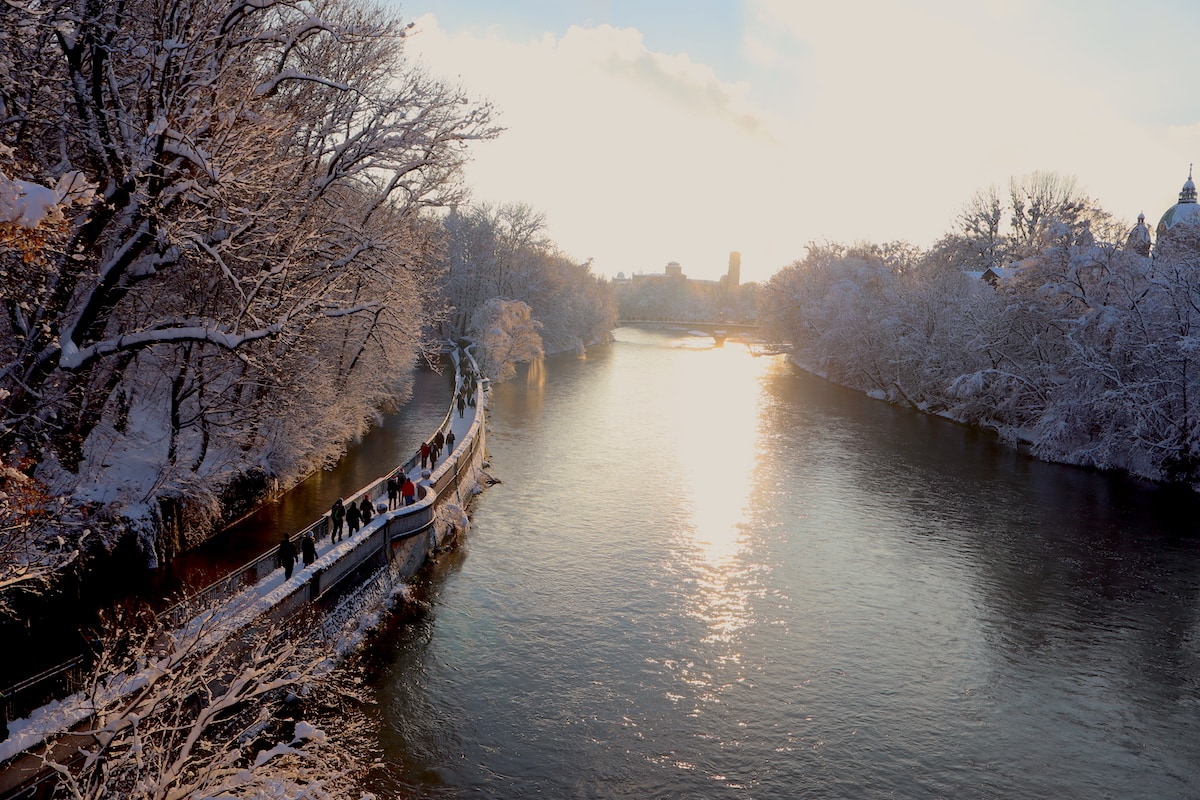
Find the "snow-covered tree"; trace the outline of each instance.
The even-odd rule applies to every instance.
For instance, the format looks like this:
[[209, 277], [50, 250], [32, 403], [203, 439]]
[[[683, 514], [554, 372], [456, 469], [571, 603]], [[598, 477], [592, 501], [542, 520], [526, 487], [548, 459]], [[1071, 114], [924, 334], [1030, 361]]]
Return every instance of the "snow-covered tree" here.
[[669, 321], [713, 321], [727, 317], [731, 311], [728, 293], [723, 284], [700, 283], [677, 278], [652, 277], [634, 280], [621, 286], [616, 295], [621, 318]]
[[393, 13], [360, 0], [180, 0], [53, 0], [5, 5], [0, 22], [0, 271], [7, 290], [0, 295], [0, 457], [30, 464], [55, 492], [155, 514], [161, 502], [176, 501], [195, 521], [212, 522], [221, 485], [253, 475], [261, 488], [288, 483], [336, 455], [384, 409], [403, 401], [411, 385], [410, 367], [425, 348], [439, 273], [435, 257], [439, 229], [422, 212], [460, 199], [460, 169], [468, 142], [496, 135], [491, 110], [404, 60], [403, 44], [410, 30]]
[[4, 16], [0, 58], [16, 68], [0, 89], [5, 116], [0, 135], [27, 175], [46, 181], [70, 167], [98, 186], [98, 201], [71, 217], [68, 239], [32, 277], [38, 303], [27, 311], [8, 298], [0, 387], [10, 393], [1, 430], [6, 446], [43, 436], [69, 470], [78, 467], [86, 440], [139, 355], [149, 350], [169, 352], [183, 341], [269, 360], [280, 347], [293, 351], [334, 319], [374, 320], [391, 301], [386, 287], [416, 280], [406, 221], [421, 208], [454, 200], [464, 141], [494, 135], [489, 107], [476, 104], [402, 60], [403, 27], [393, 15], [357, 2], [148, 2], [62, 1], [10, 7]]
[[1113, 227], [1112, 217], [1084, 193], [1075, 177], [1052, 172], [1039, 171], [1023, 176], [1011, 178], [1009, 184], [1010, 221], [1009, 240], [1009, 257], [1017, 259], [1026, 257], [1052, 245], [1050, 232], [1057, 226], [1066, 226], [1070, 236], [1077, 241], [1082, 236], [1089, 236], [1094, 240], [1114, 241], [1119, 231]]
[[806, 258], [778, 272], [761, 292], [759, 318], [771, 338], [793, 343], [796, 360], [803, 366], [875, 396], [992, 429], [1046, 459], [1127, 471], [1151, 478], [1200, 483], [1200, 417], [1196, 413], [1198, 378], [1195, 358], [1200, 304], [1200, 228], [1181, 223], [1159, 242], [1153, 259], [1126, 245], [1124, 232], [1105, 222], [1106, 214], [1083, 203], [1068, 209], [1074, 188], [1052, 182], [1028, 195], [1035, 211], [1025, 208], [1025, 258], [1008, 266], [994, 287], [955, 268], [956, 252], [963, 267], [979, 267], [978, 252], [941, 243], [920, 256], [904, 249], [813, 244]]
[[77, 749], [51, 749], [47, 764], [59, 774], [61, 796], [84, 800], [119, 797], [131, 800], [199, 800], [203, 798], [357, 798], [369, 751], [352, 689], [357, 682], [340, 673], [321, 652], [320, 637], [289, 633], [279, 624], [264, 622], [239, 633], [220, 630], [230, 622], [216, 612], [206, 612], [182, 630], [169, 630], [151, 616], [141, 620], [119, 619], [102, 638], [92, 681], [82, 695], [88, 721], [66, 735], [82, 742]]
[[0, 615], [18, 616], [12, 607], [17, 594], [39, 594], [48, 588], [78, 556], [80, 547], [89, 532], [84, 521], [75, 517], [60, 498], [52, 496], [38, 480], [28, 475], [22, 463], [6, 464], [0, 461]]
[[446, 217], [446, 277], [444, 291], [449, 311], [444, 324], [445, 338], [454, 339], [470, 335], [475, 314], [494, 298], [519, 301], [530, 307], [532, 316], [540, 325], [540, 335], [548, 352], [582, 350], [588, 345], [607, 340], [618, 317], [610, 288], [590, 271], [590, 262], [579, 263], [561, 253], [544, 235], [545, 218], [523, 204], [508, 204], [497, 207], [482, 205], [458, 208]]
[[545, 355], [539, 330], [542, 324], [533, 318], [530, 307], [526, 303], [500, 298], [492, 298], [479, 307], [473, 316], [469, 332], [480, 351], [478, 362], [480, 370], [493, 381], [502, 382], [514, 376], [517, 364], [533, 361]]

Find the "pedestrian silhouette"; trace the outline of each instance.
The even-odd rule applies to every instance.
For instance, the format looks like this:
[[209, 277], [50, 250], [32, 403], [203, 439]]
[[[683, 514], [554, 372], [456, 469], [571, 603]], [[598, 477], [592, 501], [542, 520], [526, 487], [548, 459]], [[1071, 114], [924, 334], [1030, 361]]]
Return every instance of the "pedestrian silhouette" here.
[[315, 543], [311, 532], [306, 532], [301, 541], [301, 549], [304, 566], [308, 566], [315, 562], [317, 556], [316, 552]]
[[292, 575], [297, 556], [297, 551], [295, 545], [285, 533], [280, 543], [278, 553], [279, 561], [285, 572], [285, 580], [290, 579]]
[[331, 541], [336, 542], [341, 539], [343, 531], [343, 525], [346, 515], [346, 510], [342, 498], [339, 497], [332, 506], [330, 511], [331, 527]]

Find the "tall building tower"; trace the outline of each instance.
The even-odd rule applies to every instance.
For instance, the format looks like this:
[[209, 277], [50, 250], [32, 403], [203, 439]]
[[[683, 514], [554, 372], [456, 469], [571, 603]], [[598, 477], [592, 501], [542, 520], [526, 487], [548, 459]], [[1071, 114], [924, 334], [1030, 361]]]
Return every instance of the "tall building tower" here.
[[732, 288], [740, 286], [740, 252], [736, 251], [732, 251], [729, 255], [729, 260], [727, 278], [728, 285]]

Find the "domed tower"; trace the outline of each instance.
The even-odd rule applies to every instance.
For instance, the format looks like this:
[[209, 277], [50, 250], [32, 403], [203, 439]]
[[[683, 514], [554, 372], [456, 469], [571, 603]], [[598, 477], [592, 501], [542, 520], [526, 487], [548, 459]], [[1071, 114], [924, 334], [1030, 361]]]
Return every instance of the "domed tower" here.
[[1151, 236], [1149, 227], [1145, 221], [1145, 217], [1144, 213], [1139, 213], [1137, 223], [1130, 231], [1126, 240], [1125, 249], [1147, 257], [1150, 255], [1151, 247]]
[[1200, 205], [1197, 201], [1197, 190], [1192, 178], [1192, 170], [1190, 165], [1188, 177], [1179, 195], [1179, 201], [1165, 212], [1160, 220], [1156, 229], [1156, 240], [1160, 240], [1174, 226], [1184, 222], [1196, 223], [1200, 221]]

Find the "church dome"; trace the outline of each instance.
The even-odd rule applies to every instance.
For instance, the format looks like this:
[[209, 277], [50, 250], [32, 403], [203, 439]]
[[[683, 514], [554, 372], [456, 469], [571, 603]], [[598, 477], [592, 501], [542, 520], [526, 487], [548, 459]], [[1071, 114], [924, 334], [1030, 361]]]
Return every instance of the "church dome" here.
[[1146, 223], [1144, 214], [1139, 213], [1137, 223], [1129, 233], [1126, 242], [1126, 249], [1139, 253], [1144, 256], [1148, 256], [1151, 249], [1151, 237], [1149, 227]]
[[1179, 195], [1179, 201], [1165, 212], [1160, 220], [1156, 229], [1156, 233], [1159, 237], [1172, 227], [1182, 222], [1200, 222], [1200, 205], [1197, 201], [1197, 190], [1192, 178], [1191, 169], [1189, 169], [1189, 175]]

